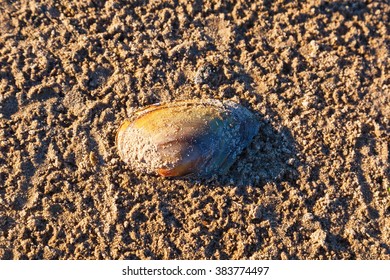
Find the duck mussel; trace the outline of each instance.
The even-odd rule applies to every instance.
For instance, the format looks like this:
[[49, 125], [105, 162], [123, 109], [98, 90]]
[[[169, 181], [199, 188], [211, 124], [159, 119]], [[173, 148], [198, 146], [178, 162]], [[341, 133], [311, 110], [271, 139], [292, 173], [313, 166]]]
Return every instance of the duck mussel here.
[[226, 173], [238, 156], [249, 144], [257, 133], [259, 128], [259, 123], [255, 116], [246, 108], [232, 101], [206, 100], [191, 100], [164, 104], [155, 104], [139, 110], [135, 112], [131, 119], [125, 121], [119, 128], [116, 139], [117, 146], [120, 157], [125, 162], [133, 169], [143, 173], [158, 174], [165, 177], [190, 176], [205, 178]]

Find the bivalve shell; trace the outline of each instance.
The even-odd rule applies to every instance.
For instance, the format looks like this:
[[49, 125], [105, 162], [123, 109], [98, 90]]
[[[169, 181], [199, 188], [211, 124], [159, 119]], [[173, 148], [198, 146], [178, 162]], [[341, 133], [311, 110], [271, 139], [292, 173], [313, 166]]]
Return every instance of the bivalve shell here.
[[191, 100], [189, 101], [182, 101], [166, 104], [156, 104], [136, 111], [132, 118], [124, 122], [118, 130], [116, 141], [119, 154], [122, 160], [128, 164], [136, 171], [153, 174], [157, 173], [165, 177], [172, 177], [190, 175], [201, 177], [209, 177], [215, 174], [224, 174], [229, 169], [243, 149], [247, 147], [260, 128], [258, 121], [251, 112], [239, 104], [229, 101], [222, 102], [218, 100], [205, 100], [201, 101]]

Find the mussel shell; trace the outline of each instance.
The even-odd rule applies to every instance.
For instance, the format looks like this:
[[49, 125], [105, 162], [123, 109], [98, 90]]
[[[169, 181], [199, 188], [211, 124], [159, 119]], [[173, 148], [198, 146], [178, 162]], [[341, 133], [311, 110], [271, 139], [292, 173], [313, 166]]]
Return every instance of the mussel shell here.
[[136, 111], [133, 117], [122, 124], [118, 131], [116, 141], [119, 154], [123, 161], [127, 163], [137, 171], [147, 173], [157, 173], [165, 177], [185, 176], [190, 174], [200, 177], [208, 177], [214, 174], [224, 174], [231, 166], [240, 152], [246, 148], [258, 131], [259, 127], [258, 121], [252, 113], [241, 105], [230, 101], [222, 102], [218, 100], [188, 101], [181, 101], [162, 105], [158, 104]]

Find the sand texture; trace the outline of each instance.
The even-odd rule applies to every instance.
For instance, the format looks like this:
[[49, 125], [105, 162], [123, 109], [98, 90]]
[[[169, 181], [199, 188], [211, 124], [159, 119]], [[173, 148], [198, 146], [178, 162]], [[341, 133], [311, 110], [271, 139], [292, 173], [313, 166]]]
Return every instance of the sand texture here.
[[[390, 259], [390, 184], [389, 180], [390, 92], [389, 84], [390, 6], [389, 1], [245, 1], [70, 1], [0, 0], [0, 259]], [[211, 179], [168, 179], [136, 172], [120, 160], [115, 144], [115, 135], [120, 124], [138, 108], [158, 102], [211, 98], [238, 102], [255, 114], [260, 123], [259, 133], [230, 169], [226, 176], [216, 176]]]

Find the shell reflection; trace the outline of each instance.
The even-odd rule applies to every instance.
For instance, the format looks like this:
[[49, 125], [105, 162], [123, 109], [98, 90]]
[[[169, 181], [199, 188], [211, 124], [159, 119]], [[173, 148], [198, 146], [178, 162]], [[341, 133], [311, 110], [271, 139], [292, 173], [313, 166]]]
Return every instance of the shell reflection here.
[[190, 174], [200, 177], [208, 177], [214, 174], [225, 174], [242, 150], [247, 147], [259, 129], [259, 123], [252, 113], [240, 105], [230, 101], [224, 102], [216, 100], [205, 100], [203, 101], [184, 101], [160, 105], [153, 105], [137, 111], [131, 120], [126, 120], [121, 126], [117, 134], [117, 145], [120, 157], [134, 169], [140, 172], [151, 173], [157, 173], [166, 177], [184, 176]]

